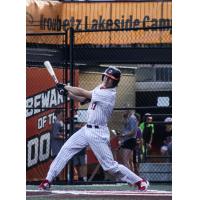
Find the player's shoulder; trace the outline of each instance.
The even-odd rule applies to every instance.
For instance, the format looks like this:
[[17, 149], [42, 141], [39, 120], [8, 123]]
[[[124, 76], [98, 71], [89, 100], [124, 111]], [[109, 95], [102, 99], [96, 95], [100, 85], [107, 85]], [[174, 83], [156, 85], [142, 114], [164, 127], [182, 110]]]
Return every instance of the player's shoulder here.
[[115, 98], [116, 94], [116, 90], [112, 88], [108, 88], [106, 89], [102, 89], [104, 90], [100, 91], [101, 95], [112, 98]]

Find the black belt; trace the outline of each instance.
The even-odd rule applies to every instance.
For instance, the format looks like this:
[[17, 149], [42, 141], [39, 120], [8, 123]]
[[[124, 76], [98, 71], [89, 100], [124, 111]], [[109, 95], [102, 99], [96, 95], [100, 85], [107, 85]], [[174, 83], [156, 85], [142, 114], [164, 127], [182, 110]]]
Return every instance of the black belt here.
[[97, 125], [91, 125], [87, 124], [86, 127], [89, 128], [94, 128], [99, 129], [99, 126]]

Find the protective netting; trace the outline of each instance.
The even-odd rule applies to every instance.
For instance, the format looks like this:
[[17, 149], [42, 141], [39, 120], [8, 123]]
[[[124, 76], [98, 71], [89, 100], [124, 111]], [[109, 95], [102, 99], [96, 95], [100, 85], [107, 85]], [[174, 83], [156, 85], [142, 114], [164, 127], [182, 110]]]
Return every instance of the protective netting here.
[[[115, 65], [121, 70], [123, 75], [119, 83], [116, 104], [109, 125], [110, 131], [120, 131], [122, 127], [122, 119], [123, 113], [127, 110], [131, 110], [139, 114], [146, 128], [149, 123], [145, 121], [145, 113], [150, 113], [153, 119], [151, 123], [154, 128], [153, 140], [151, 150], [144, 145], [140, 153], [137, 152], [136, 161], [138, 167], [138, 171], [142, 176], [154, 181], [171, 181], [171, 156], [161, 154], [166, 123], [164, 121], [167, 117], [171, 117], [172, 111], [172, 69], [170, 57], [171, 41], [171, 28], [159, 28], [155, 30], [139, 30], [129, 29], [121, 31], [116, 30], [79, 32], [73, 31], [67, 33], [41, 34], [27, 34], [27, 102], [26, 110], [27, 114], [27, 181], [42, 180], [45, 176], [52, 158], [51, 136], [57, 110], [62, 110], [64, 129], [62, 130], [65, 135], [62, 140], [63, 143], [69, 136], [72, 124], [77, 122], [86, 123], [87, 117], [86, 110], [88, 106], [81, 106], [78, 104], [72, 104], [69, 99], [61, 96], [55, 88], [55, 84], [43, 66], [44, 60], [50, 60], [57, 76], [60, 82], [72, 84], [90, 90], [100, 83], [102, 79], [102, 74], [108, 65]], [[104, 180], [105, 176], [100, 169], [94, 173], [97, 163], [97, 161], [90, 149], [87, 149], [87, 174], [88, 178], [93, 176], [92, 180]], [[115, 158], [120, 162], [120, 155], [118, 137], [111, 134], [111, 144], [113, 152]], [[68, 168], [63, 173], [59, 180], [66, 180], [69, 176], [68, 172], [76, 174], [78, 171]]]

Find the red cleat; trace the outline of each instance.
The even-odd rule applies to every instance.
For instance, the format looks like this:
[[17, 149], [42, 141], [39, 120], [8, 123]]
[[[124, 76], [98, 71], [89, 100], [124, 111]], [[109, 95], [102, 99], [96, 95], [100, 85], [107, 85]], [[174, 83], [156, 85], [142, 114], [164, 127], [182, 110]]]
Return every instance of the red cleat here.
[[38, 187], [39, 190], [46, 190], [50, 189], [50, 182], [46, 179], [43, 181], [42, 182]]
[[147, 189], [149, 186], [149, 182], [148, 181], [143, 179], [143, 180], [136, 182], [135, 184], [138, 188], [139, 191], [147, 191]]

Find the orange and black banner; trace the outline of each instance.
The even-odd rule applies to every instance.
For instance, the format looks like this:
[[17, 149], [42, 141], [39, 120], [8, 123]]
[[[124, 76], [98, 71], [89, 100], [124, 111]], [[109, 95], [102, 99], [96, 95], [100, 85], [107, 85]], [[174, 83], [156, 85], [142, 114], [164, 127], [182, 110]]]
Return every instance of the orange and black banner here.
[[[51, 151], [50, 142], [52, 126], [54, 122], [55, 118], [55, 110], [58, 109], [65, 110], [66, 116], [67, 118], [69, 115], [69, 110], [65, 109], [65, 105], [66, 102], [63, 96], [59, 94], [55, 87], [55, 83], [51, 78], [45, 68], [39, 67], [38, 68], [30, 66], [26, 68], [26, 78], [27, 76], [26, 85], [26, 143], [26, 165], [27, 171], [26, 173], [27, 177], [27, 181], [31, 181], [42, 180], [46, 175], [49, 167], [52, 161], [51, 156]], [[63, 69], [59, 68], [54, 69], [59, 82], [63, 80]], [[77, 69], [75, 72], [75, 85], [78, 86], [79, 82], [79, 73]], [[74, 107], [78, 108], [78, 104], [76, 102]], [[66, 78], [69, 80], [69, 77]]]
[[[161, 41], [164, 43], [171, 43], [171, 34], [172, 18], [172, 1], [129, 2], [78, 2], [74, 3], [70, 2], [49, 1], [27, 0], [26, 9], [27, 33], [34, 32], [32, 33], [45, 32], [62, 32], [67, 30], [71, 27], [78, 31], [97, 30], [105, 30], [112, 29], [116, 30], [127, 29], [134, 29], [137, 31], [125, 32], [119, 32], [116, 34], [127, 34], [127, 37], [131, 38], [136, 43], [157, 43]], [[100, 33], [102, 37], [109, 38], [109, 40], [105, 39], [104, 44], [110, 43], [115, 44], [124, 44], [124, 41], [117, 37], [117, 38], [109, 32], [101, 32], [95, 36], [98, 38]], [[91, 43], [89, 35], [86, 36], [82, 34], [81, 40], [77, 40], [75, 44]], [[159, 27], [162, 29], [150, 29], [155, 27]], [[35, 42], [40, 43], [39, 38], [37, 38]], [[57, 43], [63, 42], [57, 39]], [[148, 40], [149, 35], [152, 37]]]

